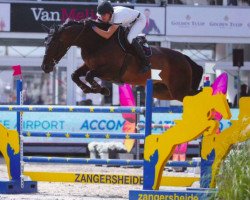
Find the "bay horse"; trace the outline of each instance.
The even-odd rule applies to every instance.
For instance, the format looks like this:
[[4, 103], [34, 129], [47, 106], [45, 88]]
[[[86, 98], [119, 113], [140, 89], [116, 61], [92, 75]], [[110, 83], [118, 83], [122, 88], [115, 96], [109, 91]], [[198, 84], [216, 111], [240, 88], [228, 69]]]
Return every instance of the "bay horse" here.
[[[120, 32], [124, 33], [120, 27], [110, 39], [104, 39], [93, 31], [92, 26], [96, 26], [106, 31], [110, 25], [89, 19], [79, 21], [66, 20], [63, 25], [50, 27], [48, 35], [45, 39], [45, 54], [43, 59], [42, 68], [45, 73], [52, 72], [55, 66], [66, 53], [71, 46], [76, 46], [81, 48], [81, 55], [85, 63], [77, 69], [72, 75], [72, 80], [82, 89], [84, 93], [100, 93], [104, 95], [109, 95], [109, 89], [102, 87], [93, 79], [97, 77], [103, 80], [115, 83], [126, 83], [136, 85], [145, 86], [146, 82], [151, 76], [151, 72], [143, 73], [139, 73], [141, 67], [139, 58], [135, 55], [134, 51], [124, 51], [119, 42]], [[149, 58], [153, 69], [157, 69], [162, 70], [160, 74], [161, 80], [154, 81], [153, 90], [153, 97], [164, 100], [177, 100], [182, 101], [186, 95], [196, 95], [203, 72], [203, 68], [197, 64], [188, 57], [179, 52], [166, 48], [152, 46], [152, 56]], [[83, 76], [90, 85], [90, 87], [79, 79]]]

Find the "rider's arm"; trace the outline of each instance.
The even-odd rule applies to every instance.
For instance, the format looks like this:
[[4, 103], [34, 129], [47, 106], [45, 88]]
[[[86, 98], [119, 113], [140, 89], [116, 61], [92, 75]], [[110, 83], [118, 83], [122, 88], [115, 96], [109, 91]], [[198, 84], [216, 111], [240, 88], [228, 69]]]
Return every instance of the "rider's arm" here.
[[105, 31], [95, 26], [94, 28], [93, 26], [93, 30], [102, 37], [106, 39], [108, 39], [112, 36], [119, 26], [120, 25], [114, 25], [114, 24], [106, 31]]

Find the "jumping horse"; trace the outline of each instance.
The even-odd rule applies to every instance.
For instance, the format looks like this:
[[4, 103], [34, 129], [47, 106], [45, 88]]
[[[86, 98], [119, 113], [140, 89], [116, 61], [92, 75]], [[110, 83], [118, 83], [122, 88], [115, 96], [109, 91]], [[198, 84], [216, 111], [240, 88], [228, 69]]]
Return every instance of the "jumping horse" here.
[[[104, 95], [109, 95], [109, 89], [102, 87], [93, 79], [96, 77], [102, 80], [109, 81], [115, 83], [127, 83], [135, 85], [145, 86], [146, 82], [151, 76], [150, 70], [143, 74], [139, 72], [141, 68], [139, 58], [134, 52], [131, 46], [125, 49], [120, 45], [119, 38], [125, 38], [124, 30], [120, 27], [110, 39], [105, 39], [95, 33], [92, 28], [93, 25], [106, 30], [111, 25], [88, 19], [77, 21], [68, 20], [63, 24], [59, 26], [53, 26], [48, 29], [48, 35], [45, 39], [45, 54], [43, 59], [42, 68], [45, 73], [52, 72], [55, 66], [66, 53], [71, 46], [76, 46], [81, 48], [81, 55], [85, 63], [77, 69], [72, 75], [72, 80], [82, 89], [84, 93], [100, 93]], [[197, 94], [197, 90], [203, 73], [203, 68], [190, 59], [189, 57], [171, 49], [152, 46], [152, 54], [150, 60], [153, 69], [157, 69], [162, 70], [160, 74], [161, 80], [154, 81], [153, 87], [154, 91], [153, 96], [156, 98], [166, 100], [177, 100], [182, 101], [185, 96]], [[85, 76], [85, 80], [89, 83], [90, 87], [79, 78]]]

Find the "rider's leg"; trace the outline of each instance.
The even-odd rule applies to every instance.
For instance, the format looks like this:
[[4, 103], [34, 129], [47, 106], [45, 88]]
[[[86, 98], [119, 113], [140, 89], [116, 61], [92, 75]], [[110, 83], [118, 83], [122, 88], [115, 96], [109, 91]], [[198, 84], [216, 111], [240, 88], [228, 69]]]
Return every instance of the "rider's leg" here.
[[130, 44], [132, 44], [136, 52], [140, 59], [143, 66], [142, 72], [144, 73], [144, 72], [148, 71], [151, 67], [151, 65], [148, 58], [145, 55], [143, 48], [135, 38], [140, 34], [145, 26], [146, 22], [145, 16], [142, 13], [131, 28], [127, 38]]
[[91, 88], [79, 79], [81, 78], [79, 77], [83, 77], [87, 75], [85, 74], [89, 71], [89, 67], [88, 69], [87, 65], [83, 64], [85, 65], [83, 65], [73, 72], [71, 76], [72, 80], [77, 84], [77, 86], [81, 88], [84, 93], [88, 93], [91, 92]]
[[144, 51], [142, 47], [139, 43], [137, 39], [135, 39], [137, 38], [133, 39], [132, 44], [137, 54], [141, 61], [142, 66], [143, 68], [141, 70], [142, 73], [147, 72], [151, 67], [151, 65], [148, 58], [145, 55]]

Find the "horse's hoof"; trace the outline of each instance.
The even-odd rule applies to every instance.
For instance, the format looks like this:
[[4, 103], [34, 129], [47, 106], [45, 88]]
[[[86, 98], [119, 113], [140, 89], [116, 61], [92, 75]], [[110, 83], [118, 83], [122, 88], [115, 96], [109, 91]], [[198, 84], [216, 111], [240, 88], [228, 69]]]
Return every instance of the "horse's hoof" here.
[[110, 92], [108, 88], [104, 87], [102, 87], [100, 93], [105, 96], [110, 96]]

